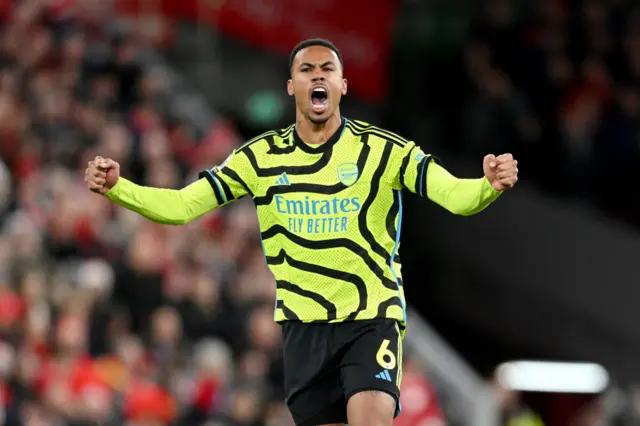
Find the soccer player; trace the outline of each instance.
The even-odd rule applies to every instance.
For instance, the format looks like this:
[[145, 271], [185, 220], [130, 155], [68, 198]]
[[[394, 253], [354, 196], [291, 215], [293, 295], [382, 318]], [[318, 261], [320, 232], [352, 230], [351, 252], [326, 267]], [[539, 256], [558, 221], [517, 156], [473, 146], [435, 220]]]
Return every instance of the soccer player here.
[[201, 172], [199, 180], [179, 190], [144, 187], [119, 176], [119, 166], [114, 160], [97, 157], [85, 169], [88, 188], [155, 222], [174, 225], [185, 224], [212, 210], [247, 196], [253, 198], [257, 211], [266, 261], [275, 278], [277, 289], [274, 318], [283, 328], [286, 401], [297, 426], [345, 424], [356, 426], [390, 426], [399, 412], [399, 387], [402, 375], [402, 341], [406, 324], [406, 306], [398, 254], [402, 211], [402, 190], [407, 190], [427, 198], [457, 215], [471, 215], [482, 211], [517, 181], [517, 163], [510, 154], [484, 157], [484, 177], [477, 179], [459, 179], [450, 174], [433, 155], [426, 154], [413, 142], [369, 124], [341, 116], [340, 100], [347, 92], [347, 81], [343, 76], [343, 60], [337, 48], [326, 40], [313, 39], [302, 42], [291, 51], [288, 94], [296, 100], [296, 121], [288, 128], [266, 132], [235, 150], [221, 165]]

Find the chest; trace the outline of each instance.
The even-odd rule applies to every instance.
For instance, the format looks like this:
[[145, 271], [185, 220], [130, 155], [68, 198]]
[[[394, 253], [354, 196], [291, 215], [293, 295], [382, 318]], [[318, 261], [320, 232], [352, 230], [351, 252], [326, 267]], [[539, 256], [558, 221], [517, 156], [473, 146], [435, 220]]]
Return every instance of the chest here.
[[298, 148], [289, 153], [272, 155], [262, 155], [256, 168], [258, 177], [257, 195], [282, 194], [297, 194], [305, 196], [311, 194], [330, 196], [340, 194], [345, 195], [360, 192], [382, 177], [377, 171], [377, 167], [375, 159], [375, 148], [362, 143], [352, 142], [346, 142], [337, 144], [329, 149], [313, 153], [304, 151]]
[[387, 187], [385, 164], [381, 163], [381, 153], [376, 147], [361, 143], [335, 145], [331, 150], [312, 154], [298, 150], [286, 156], [280, 155], [265, 159], [259, 184], [259, 192], [254, 200], [259, 209], [261, 221], [265, 220], [272, 224], [278, 224], [294, 234], [331, 234], [346, 233], [358, 228], [358, 221], [378, 200]]

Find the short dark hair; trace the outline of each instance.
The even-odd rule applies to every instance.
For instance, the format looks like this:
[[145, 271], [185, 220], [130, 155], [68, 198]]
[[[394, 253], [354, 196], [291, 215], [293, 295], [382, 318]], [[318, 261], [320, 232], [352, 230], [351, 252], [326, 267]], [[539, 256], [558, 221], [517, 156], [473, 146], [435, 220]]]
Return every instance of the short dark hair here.
[[320, 46], [325, 47], [333, 51], [337, 56], [341, 67], [344, 71], [344, 65], [342, 57], [340, 52], [336, 46], [333, 43], [325, 39], [315, 38], [305, 40], [296, 45], [291, 52], [289, 60], [289, 70], [291, 74], [291, 72], [295, 56], [296, 56], [298, 52], [305, 48], [313, 46]]

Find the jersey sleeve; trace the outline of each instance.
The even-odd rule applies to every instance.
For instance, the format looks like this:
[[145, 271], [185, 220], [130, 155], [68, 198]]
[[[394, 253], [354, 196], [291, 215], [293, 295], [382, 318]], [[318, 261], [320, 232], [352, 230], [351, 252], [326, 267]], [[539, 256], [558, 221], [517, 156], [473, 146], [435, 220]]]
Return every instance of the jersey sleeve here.
[[391, 158], [391, 165], [393, 172], [393, 185], [395, 189], [407, 190], [422, 197], [427, 197], [426, 179], [427, 171], [431, 163], [441, 163], [438, 158], [430, 154], [426, 154], [413, 142], [409, 142], [401, 148], [394, 149], [395, 153]]
[[487, 207], [500, 196], [502, 192], [494, 189], [485, 177], [474, 179], [463, 179], [455, 177], [444, 168], [438, 164], [432, 164], [426, 173], [426, 180], [427, 194], [429, 199], [444, 208], [455, 214], [464, 216], [468, 216], [479, 213]]
[[199, 174], [199, 178], [203, 178], [208, 181], [213, 191], [213, 195], [220, 206], [233, 202], [248, 195], [253, 197], [257, 186], [258, 177], [246, 154], [236, 149], [223, 163], [211, 169], [204, 170]]
[[116, 185], [104, 195], [119, 205], [137, 213], [154, 222], [169, 225], [180, 225], [185, 224], [202, 216], [219, 206], [212, 196], [211, 189], [206, 181], [201, 179], [179, 190], [149, 187], [138, 185], [120, 176]]
[[202, 216], [211, 210], [232, 202], [247, 195], [253, 196], [254, 190], [257, 180], [257, 176], [246, 155], [235, 150], [221, 165], [201, 172], [197, 181], [179, 190], [149, 187], [138, 185], [122, 177], [114, 187], [104, 195], [112, 201], [157, 223], [173, 225], [185, 224]]
[[494, 189], [485, 177], [476, 179], [463, 179], [455, 177], [444, 168], [438, 158], [430, 154], [426, 154], [412, 141], [403, 146], [392, 160], [392, 165], [394, 172], [394, 188], [406, 190], [428, 199], [451, 212], [458, 215], [468, 216], [481, 212], [500, 196], [501, 192]]

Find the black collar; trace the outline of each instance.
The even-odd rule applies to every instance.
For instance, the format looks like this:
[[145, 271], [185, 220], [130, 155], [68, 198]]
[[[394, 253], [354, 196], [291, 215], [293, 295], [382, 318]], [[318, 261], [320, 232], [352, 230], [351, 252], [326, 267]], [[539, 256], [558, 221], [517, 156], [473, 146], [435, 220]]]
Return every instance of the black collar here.
[[342, 117], [341, 124], [334, 134], [324, 143], [314, 146], [307, 144], [302, 140], [298, 134], [296, 129], [294, 128], [293, 136], [296, 144], [299, 148], [305, 152], [313, 154], [314, 153], [319, 153], [331, 148], [341, 137], [343, 133], [347, 120], [346, 118]]

